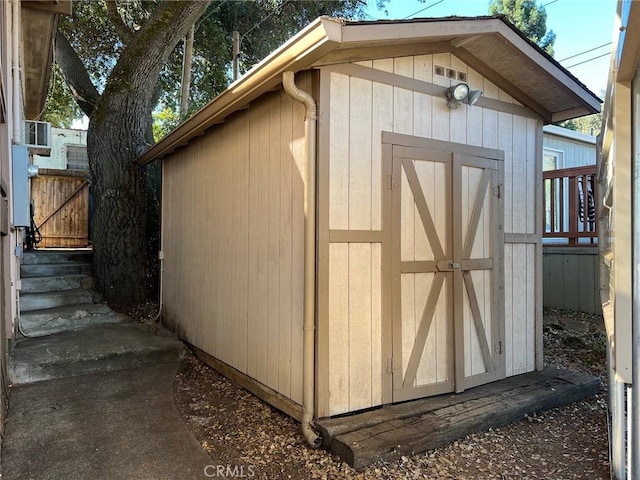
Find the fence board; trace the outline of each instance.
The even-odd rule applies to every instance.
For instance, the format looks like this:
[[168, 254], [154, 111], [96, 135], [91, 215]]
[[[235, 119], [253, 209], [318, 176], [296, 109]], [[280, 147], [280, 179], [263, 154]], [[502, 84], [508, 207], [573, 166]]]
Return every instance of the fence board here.
[[34, 220], [39, 229], [43, 239], [37, 246], [42, 247], [65, 247], [70, 248], [87, 247], [89, 243], [89, 197], [88, 172], [42, 169], [37, 177], [31, 179], [31, 195], [34, 206]]

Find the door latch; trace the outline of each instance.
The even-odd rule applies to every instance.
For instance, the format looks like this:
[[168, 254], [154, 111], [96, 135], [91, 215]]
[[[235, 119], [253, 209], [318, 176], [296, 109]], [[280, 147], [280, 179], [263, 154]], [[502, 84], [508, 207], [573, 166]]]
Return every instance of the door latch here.
[[461, 267], [461, 264], [457, 262], [450, 262], [449, 264], [449, 268], [453, 270], [462, 268]]

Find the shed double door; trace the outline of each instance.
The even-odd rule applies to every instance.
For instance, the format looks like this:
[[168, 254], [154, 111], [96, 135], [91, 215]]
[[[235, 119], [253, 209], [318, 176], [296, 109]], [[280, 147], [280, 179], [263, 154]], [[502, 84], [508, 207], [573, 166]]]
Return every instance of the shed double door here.
[[393, 402], [457, 391], [504, 377], [504, 319], [501, 292], [503, 282], [502, 253], [502, 209], [500, 189], [501, 162], [491, 159], [442, 151], [393, 145], [390, 186], [392, 191], [391, 226], [391, 248], [392, 368]]

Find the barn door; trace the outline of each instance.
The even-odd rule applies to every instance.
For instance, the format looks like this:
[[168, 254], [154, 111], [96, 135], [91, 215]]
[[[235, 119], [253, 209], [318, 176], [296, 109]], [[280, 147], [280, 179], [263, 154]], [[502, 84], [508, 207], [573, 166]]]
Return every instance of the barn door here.
[[394, 146], [391, 170], [392, 206], [391, 210], [393, 238], [391, 248], [392, 275], [393, 359], [393, 402], [456, 391], [493, 380], [504, 376], [502, 348], [502, 317], [497, 299], [497, 285], [502, 269], [494, 267], [501, 255], [500, 231], [499, 170], [496, 161], [446, 152], [398, 146]]

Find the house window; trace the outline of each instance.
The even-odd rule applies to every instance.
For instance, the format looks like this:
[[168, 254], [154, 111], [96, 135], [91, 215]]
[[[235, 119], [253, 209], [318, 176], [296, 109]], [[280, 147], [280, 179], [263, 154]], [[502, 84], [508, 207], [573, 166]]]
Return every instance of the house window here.
[[[561, 209], [557, 208], [552, 212], [551, 204], [558, 206], [562, 203], [566, 203], [563, 208], [568, 208], [568, 204], [565, 199], [561, 197], [562, 190], [560, 185], [556, 185], [552, 190], [551, 182], [565, 182], [565, 179], [554, 179], [544, 181], [545, 209], [545, 232], [562, 231], [561, 224], [563, 220], [560, 216]], [[543, 171], [557, 170], [563, 167], [563, 151], [546, 148], [543, 149]], [[568, 188], [568, 183], [563, 187]], [[552, 200], [552, 194], [554, 197]]]
[[86, 146], [68, 145], [66, 147], [67, 169], [72, 170], [88, 170], [89, 168], [87, 150]]
[[544, 148], [543, 153], [543, 171], [555, 170], [558, 169], [563, 168], [563, 151], [548, 148]]

